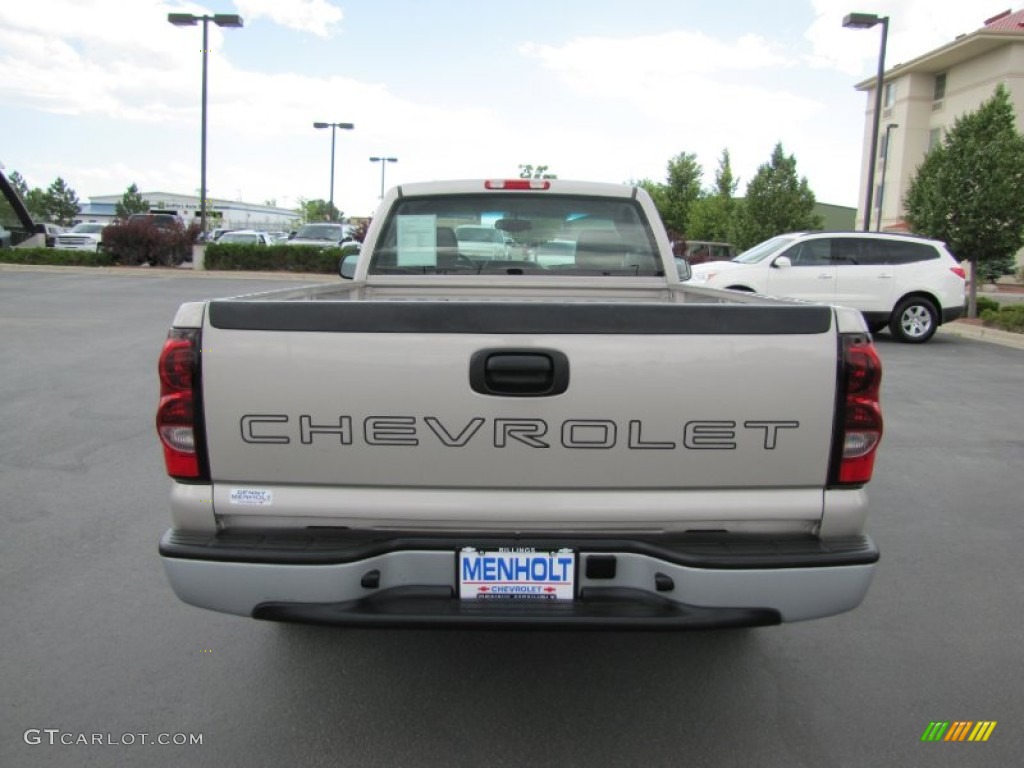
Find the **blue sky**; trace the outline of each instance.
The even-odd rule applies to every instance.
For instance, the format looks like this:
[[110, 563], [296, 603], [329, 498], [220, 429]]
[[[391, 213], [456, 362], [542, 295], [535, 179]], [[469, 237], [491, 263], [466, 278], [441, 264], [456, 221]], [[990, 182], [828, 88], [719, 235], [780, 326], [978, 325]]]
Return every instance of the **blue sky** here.
[[352, 122], [355, 130], [337, 133], [335, 201], [348, 215], [370, 214], [378, 201], [381, 168], [369, 156], [398, 157], [387, 169], [386, 184], [436, 179], [516, 176], [518, 163], [547, 164], [559, 177], [618, 182], [646, 178], [663, 182], [667, 160], [681, 151], [696, 153], [710, 183], [722, 149], [729, 148], [740, 191], [780, 140], [822, 203], [857, 205], [866, 97], [852, 87], [875, 72], [881, 31], [842, 29], [842, 17], [851, 10], [891, 16], [887, 67], [913, 58], [982, 26], [985, 19], [1007, 9], [1006, 0], [793, 1], [621, 0], [211, 0], [205, 3], [116, 0], [5, 0], [0, 9], [0, 163], [41, 187], [61, 175], [81, 197], [121, 193], [133, 181], [144, 191], [196, 193], [199, 186], [201, 27], [177, 28], [166, 22], [168, 12], [240, 13], [244, 29], [210, 28], [208, 176], [209, 196], [294, 207], [299, 199], [329, 197], [331, 132], [312, 129], [313, 121]]

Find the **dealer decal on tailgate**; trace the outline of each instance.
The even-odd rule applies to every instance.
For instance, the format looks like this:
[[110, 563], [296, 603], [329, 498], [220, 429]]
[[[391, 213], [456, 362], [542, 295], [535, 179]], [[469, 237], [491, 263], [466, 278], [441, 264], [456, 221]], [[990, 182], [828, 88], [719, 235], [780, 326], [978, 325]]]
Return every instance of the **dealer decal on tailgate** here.
[[566, 549], [552, 552], [523, 549], [478, 550], [473, 548], [465, 548], [459, 552], [458, 567], [459, 595], [461, 599], [536, 599], [569, 600], [574, 599], [576, 555], [573, 551]]

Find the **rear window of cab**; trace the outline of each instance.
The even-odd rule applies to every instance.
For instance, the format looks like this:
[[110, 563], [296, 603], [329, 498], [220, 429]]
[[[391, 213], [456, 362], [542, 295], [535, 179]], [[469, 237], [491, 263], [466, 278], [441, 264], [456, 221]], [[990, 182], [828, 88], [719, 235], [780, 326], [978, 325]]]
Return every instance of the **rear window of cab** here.
[[[489, 193], [400, 199], [395, 205], [379, 236], [369, 264], [369, 274], [503, 274], [562, 275], [573, 273], [600, 276], [661, 276], [662, 263], [651, 228], [638, 203], [631, 199], [614, 199], [564, 195], [533, 195]], [[502, 243], [497, 249], [460, 248], [460, 243]], [[554, 260], [544, 257], [556, 249], [570, 257]]]

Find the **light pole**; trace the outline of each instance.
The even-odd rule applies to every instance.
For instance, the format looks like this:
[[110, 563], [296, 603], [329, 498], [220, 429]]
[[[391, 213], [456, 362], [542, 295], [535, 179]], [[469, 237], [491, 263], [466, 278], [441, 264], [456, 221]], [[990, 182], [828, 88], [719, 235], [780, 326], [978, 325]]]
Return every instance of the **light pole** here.
[[382, 200], [385, 187], [385, 169], [388, 162], [393, 163], [397, 162], [397, 158], [391, 157], [371, 157], [368, 159], [372, 162], [381, 162], [381, 176], [380, 197]]
[[200, 200], [200, 217], [201, 231], [205, 236], [207, 220], [206, 164], [207, 144], [207, 71], [208, 49], [208, 22], [213, 21], [217, 26], [224, 27], [240, 28], [244, 25], [242, 18], [235, 14], [219, 14], [198, 16], [185, 13], [169, 13], [168, 20], [171, 24], [177, 26], [194, 26], [201, 20], [203, 25], [202, 66], [201, 136], [201, 177]]
[[878, 212], [876, 226], [876, 231], [880, 231], [881, 224], [883, 213], [883, 205], [886, 181], [887, 162], [891, 141], [891, 131], [899, 127], [897, 123], [892, 123], [886, 126], [882, 164], [882, 170], [878, 201]]
[[850, 13], [843, 19], [843, 26], [847, 28], [862, 29], [871, 28], [880, 23], [882, 24], [882, 31], [876, 82], [876, 93], [872, 136], [869, 160], [865, 210], [864, 231], [870, 231], [871, 209], [873, 195], [874, 173], [881, 116], [882, 94], [884, 71], [884, 66], [888, 29], [889, 17], [880, 17], [874, 14]]
[[335, 221], [334, 194], [334, 174], [335, 152], [335, 137], [336, 129], [351, 130], [355, 127], [352, 123], [338, 123], [314, 122], [313, 127], [317, 129], [325, 129], [329, 127], [332, 129], [332, 137], [331, 160], [329, 210], [330, 221]]

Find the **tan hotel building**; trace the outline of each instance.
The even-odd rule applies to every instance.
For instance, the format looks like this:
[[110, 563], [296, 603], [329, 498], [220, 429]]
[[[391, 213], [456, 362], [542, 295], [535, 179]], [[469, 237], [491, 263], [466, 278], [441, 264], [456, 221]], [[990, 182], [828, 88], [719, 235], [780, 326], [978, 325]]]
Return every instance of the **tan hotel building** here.
[[998, 83], [1005, 85], [1015, 106], [1018, 131], [1024, 127], [1024, 14], [1023, 10], [1013, 13], [1008, 11], [984, 22], [983, 26], [913, 60], [897, 65], [885, 71], [877, 157], [869, 158], [874, 114], [876, 79], [872, 77], [855, 85], [867, 95], [857, 227], [862, 229], [869, 162], [876, 162], [871, 229], [905, 231], [903, 200], [912, 179], [928, 150], [938, 142], [959, 116], [976, 109], [993, 95]]

